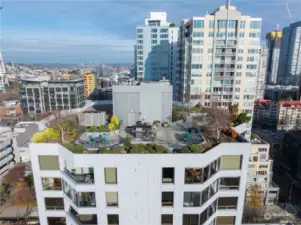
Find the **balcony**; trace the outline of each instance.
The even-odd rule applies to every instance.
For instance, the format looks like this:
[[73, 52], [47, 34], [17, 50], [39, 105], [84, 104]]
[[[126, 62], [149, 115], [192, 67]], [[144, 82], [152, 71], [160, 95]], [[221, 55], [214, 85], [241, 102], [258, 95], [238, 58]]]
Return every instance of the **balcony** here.
[[220, 181], [219, 189], [222, 190], [239, 190], [239, 186], [240, 178], [238, 177], [236, 178], [221, 178]]
[[236, 197], [220, 197], [218, 200], [218, 209], [221, 210], [235, 209], [237, 208], [237, 204], [238, 198]]
[[71, 178], [74, 182], [79, 183], [90, 183], [90, 184], [94, 183], [94, 172], [92, 173], [79, 173], [71, 172], [67, 169], [65, 167], [64, 171], [66, 175]]
[[45, 198], [45, 206], [46, 210], [64, 210], [64, 203], [63, 198]]
[[69, 215], [80, 225], [95, 225], [99, 224], [97, 222], [97, 215], [95, 214], [90, 214], [80, 215], [71, 207], [70, 206]]

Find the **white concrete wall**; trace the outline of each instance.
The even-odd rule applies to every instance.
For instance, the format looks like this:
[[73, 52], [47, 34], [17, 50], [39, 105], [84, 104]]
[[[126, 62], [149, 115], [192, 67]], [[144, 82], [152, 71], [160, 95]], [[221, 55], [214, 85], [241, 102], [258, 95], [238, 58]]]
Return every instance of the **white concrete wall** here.
[[[161, 225], [161, 214], [173, 214], [173, 225], [182, 225], [183, 214], [199, 214], [219, 197], [238, 196], [238, 201], [237, 210], [219, 210], [203, 224], [207, 225], [217, 216], [236, 216], [236, 225], [240, 225], [241, 223], [245, 192], [248, 166], [250, 143], [223, 143], [203, 154], [74, 154], [58, 144], [30, 144], [32, 167], [35, 183], [38, 204], [40, 224], [47, 225], [47, 216], [66, 216], [68, 225], [74, 224], [73, 220], [66, 212], [71, 204], [81, 214], [97, 214], [98, 220], [98, 224], [107, 225], [107, 214], [119, 214], [119, 225]], [[53, 211], [45, 210], [44, 197], [49, 196], [63, 196], [63, 191], [42, 191], [41, 177], [61, 177], [77, 191], [93, 191], [96, 195], [96, 208], [82, 208], [76, 207], [68, 197], [64, 195], [65, 205], [65, 211]], [[212, 176], [204, 184], [184, 184], [184, 180], [185, 168], [199, 167], [200, 168], [204, 167], [222, 155], [243, 155], [242, 165], [241, 170], [221, 170]], [[240, 177], [240, 185], [239, 190], [227, 190], [219, 191], [200, 207], [183, 207], [183, 196], [185, 191], [202, 191], [220, 177]], [[80, 167], [94, 167], [95, 184], [79, 184], [74, 182], [66, 175], [62, 172], [65, 164], [65, 159], [69, 166]], [[40, 171], [38, 155], [60, 155], [60, 171]], [[162, 184], [162, 167], [175, 167], [175, 180], [174, 184]], [[110, 167], [116, 167], [118, 184], [105, 184], [104, 169]], [[161, 195], [162, 191], [174, 191], [174, 207], [161, 207]], [[118, 191], [118, 207], [106, 207], [105, 191]]]

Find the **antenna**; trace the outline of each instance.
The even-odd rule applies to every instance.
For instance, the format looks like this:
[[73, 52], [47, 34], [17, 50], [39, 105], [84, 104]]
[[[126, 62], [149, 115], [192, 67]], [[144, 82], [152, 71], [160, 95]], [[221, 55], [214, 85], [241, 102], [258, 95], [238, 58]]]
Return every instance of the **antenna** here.
[[230, 6], [231, 0], [226, 0], [226, 5], [228, 9]]
[[276, 28], [278, 32], [279, 30], [279, 24], [277, 24], [277, 28]]

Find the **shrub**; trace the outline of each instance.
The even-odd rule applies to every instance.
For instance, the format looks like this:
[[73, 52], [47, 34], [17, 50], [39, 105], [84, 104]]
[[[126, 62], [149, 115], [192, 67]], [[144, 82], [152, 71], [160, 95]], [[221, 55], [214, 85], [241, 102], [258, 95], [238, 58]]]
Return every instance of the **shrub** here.
[[97, 126], [96, 125], [92, 125], [90, 129], [92, 133], [93, 132], [97, 132]]
[[83, 145], [74, 144], [70, 143], [67, 143], [63, 144], [63, 146], [70, 150], [72, 152], [77, 154], [78, 153], [83, 153], [85, 149]]
[[136, 146], [132, 146], [131, 150], [130, 148], [130, 153], [135, 153], [133, 154], [141, 153], [139, 154], [144, 153], [145, 153], [145, 147], [138, 145], [134, 145]]
[[111, 119], [111, 123], [113, 123], [116, 129], [117, 128], [118, 128], [120, 124], [120, 122], [117, 116], [113, 115]]
[[154, 125], [162, 123], [158, 120], [155, 120], [153, 123]]
[[116, 129], [114, 124], [113, 123], [109, 123], [108, 126], [109, 131], [114, 131]]
[[98, 130], [101, 132], [107, 132], [107, 128], [103, 125], [100, 125], [102, 126], [99, 126]]

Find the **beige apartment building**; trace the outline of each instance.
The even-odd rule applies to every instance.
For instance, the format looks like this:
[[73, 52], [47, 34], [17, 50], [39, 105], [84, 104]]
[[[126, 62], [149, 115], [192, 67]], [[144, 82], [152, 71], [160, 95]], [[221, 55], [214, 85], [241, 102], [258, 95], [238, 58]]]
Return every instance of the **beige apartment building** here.
[[253, 18], [249, 16], [242, 15], [234, 6], [227, 5], [220, 7], [213, 12], [202, 17], [194, 17], [182, 20], [179, 33], [179, 62], [176, 93], [176, 97], [178, 101], [183, 101], [187, 95], [191, 103], [196, 105], [224, 107], [226, 108], [231, 104], [238, 104], [240, 110], [252, 115], [254, 102], [256, 91], [256, 87], [260, 46], [261, 18]]
[[[247, 183], [247, 189], [254, 185], [258, 185], [263, 198], [263, 204], [267, 205], [276, 203], [278, 200], [279, 188], [276, 184], [272, 182], [273, 173], [272, 170], [273, 164], [273, 160], [271, 160], [269, 156], [270, 144], [262, 139], [258, 136], [253, 133], [251, 140], [251, 150], [250, 154], [249, 163]], [[247, 198], [249, 194], [247, 190]]]
[[279, 101], [278, 104], [277, 116], [278, 120], [277, 126], [277, 130], [290, 130], [294, 129], [299, 130], [301, 129], [301, 101]]

